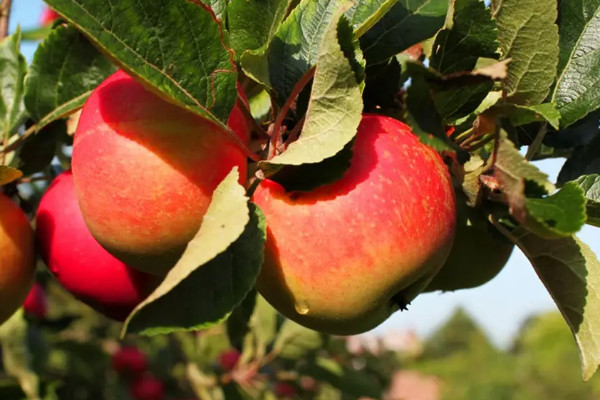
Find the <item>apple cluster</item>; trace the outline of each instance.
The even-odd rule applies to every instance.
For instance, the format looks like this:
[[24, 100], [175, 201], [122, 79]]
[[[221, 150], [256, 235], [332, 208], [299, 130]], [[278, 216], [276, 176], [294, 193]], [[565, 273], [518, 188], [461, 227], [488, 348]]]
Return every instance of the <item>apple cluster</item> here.
[[[404, 309], [422, 291], [458, 289], [480, 285], [493, 277], [505, 263], [513, 247], [489, 231], [489, 226], [471, 223], [473, 210], [458, 215], [455, 191], [446, 165], [438, 153], [420, 142], [407, 125], [391, 117], [365, 113], [358, 128], [350, 166], [339, 180], [308, 191], [288, 191], [276, 180], [264, 179], [253, 193], [252, 200], [262, 209], [267, 222], [267, 238], [262, 269], [256, 285], [260, 293], [282, 314], [307, 327], [331, 334], [355, 334], [374, 328], [398, 309]], [[95, 89], [83, 108], [73, 142], [72, 170], [59, 175], [44, 194], [36, 213], [36, 237], [40, 254], [54, 276], [74, 296], [112, 319], [124, 320], [139, 303], [152, 292], [176, 262], [199, 228], [216, 187], [234, 167], [240, 172], [239, 184], [247, 184], [247, 155], [238, 143], [249, 145], [250, 135], [242, 104], [236, 103], [228, 121], [229, 131], [200, 116], [168, 102], [125, 73], [119, 70]], [[33, 233], [23, 212], [6, 197], [0, 197], [0, 221], [4, 230], [0, 286], [11, 288], [0, 292], [0, 302], [5, 310], [0, 316], [4, 320], [23, 302], [32, 283], [34, 267]], [[494, 247], [497, 260], [478, 270], [471, 266], [473, 242], [483, 250]]]

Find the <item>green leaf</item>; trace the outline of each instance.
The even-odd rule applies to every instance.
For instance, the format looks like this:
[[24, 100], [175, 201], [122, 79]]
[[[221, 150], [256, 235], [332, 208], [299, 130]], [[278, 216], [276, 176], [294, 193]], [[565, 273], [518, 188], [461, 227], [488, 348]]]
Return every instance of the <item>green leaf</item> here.
[[494, 166], [494, 175], [498, 180], [502, 192], [506, 195], [510, 209], [511, 214], [519, 221], [523, 223], [527, 220], [526, 182], [528, 181], [533, 183], [547, 193], [552, 193], [555, 187], [550, 183], [546, 174], [542, 172], [535, 166], [527, 161], [519, 152], [511, 141], [506, 138], [504, 131], [498, 143], [496, 158], [496, 162]]
[[252, 1], [244, 0], [231, 0], [228, 6], [228, 23], [230, 34], [230, 39], [231, 45], [239, 58], [245, 51], [256, 50], [266, 45], [276, 33], [287, 13], [291, 0], [256, 0]]
[[580, 230], [585, 223], [586, 219], [586, 200], [583, 190], [575, 182], [570, 182], [565, 185], [557, 192], [552, 195], [545, 198], [526, 198], [526, 206], [529, 218], [524, 226], [541, 237], [549, 238], [554, 238], [566, 236], [571, 236]]
[[344, 366], [332, 359], [318, 357], [315, 364], [306, 369], [306, 373], [320, 382], [325, 382], [338, 389], [351, 398], [362, 398], [366, 397], [371, 398], [378, 399], [382, 398], [382, 386], [375, 376], [351, 369]]
[[262, 51], [255, 53], [245, 53], [240, 60], [245, 72], [260, 82], [273, 89], [277, 101], [281, 104], [288, 98], [297, 82], [316, 64], [321, 44], [326, 31], [330, 27], [330, 22], [345, 0], [302, 0], [299, 5], [295, 7], [279, 28], [267, 47]]
[[600, 107], [600, 81], [598, 77], [600, 73], [600, 44], [598, 40], [598, 31], [600, 27], [600, 0], [562, 0], [560, 4], [560, 48], [558, 68], [559, 74], [553, 97], [561, 114], [561, 126], [565, 127], [575, 122]]
[[498, 58], [497, 50], [499, 46], [498, 40], [498, 31], [490, 9], [481, 0], [455, 0], [454, 5], [454, 11], [452, 24], [438, 33], [436, 37], [430, 62], [430, 66], [444, 74], [462, 71], [469, 71], [473, 69], [480, 57]]
[[190, 242], [177, 264], [171, 269], [157, 289], [134, 310], [127, 320], [123, 328], [123, 333], [134, 332], [145, 334], [154, 334], [205, 328], [223, 320], [246, 296], [253, 286], [262, 264], [262, 250], [265, 238], [263, 217], [259, 209], [251, 204], [249, 217], [248, 201], [243, 187], [239, 185], [237, 167], [216, 188], [199, 231]]
[[59, 26], [49, 34], [47, 38], [40, 44], [35, 54], [27, 76], [25, 88], [25, 103], [31, 118], [37, 121], [40, 128], [55, 120], [63, 117], [82, 107], [92, 90], [117, 69], [80, 33], [72, 26]]
[[5, 185], [14, 181], [22, 177], [23, 176], [23, 172], [15, 168], [8, 166], [4, 165], [0, 165], [0, 186]]
[[0, 326], [0, 343], [2, 351], [2, 362], [4, 371], [18, 380], [22, 390], [31, 399], [39, 399], [38, 389], [39, 379], [31, 367], [31, 356], [27, 344], [27, 333], [28, 327], [21, 309]]
[[273, 171], [287, 165], [295, 166], [318, 163], [339, 153], [355, 136], [361, 119], [363, 106], [361, 94], [362, 90], [362, 76], [358, 76], [352, 64], [357, 63], [358, 73], [364, 72], [362, 69], [361, 58], [348, 60], [347, 55], [354, 57], [355, 51], [351, 30], [345, 17], [340, 12], [330, 23], [322, 41], [317, 59], [317, 64], [305, 122], [299, 139], [289, 145], [283, 153], [265, 162], [259, 163], [264, 171]]
[[20, 147], [18, 155], [19, 161], [18, 167], [26, 176], [41, 171], [50, 164], [55, 155], [60, 139], [67, 137], [66, 128], [66, 122], [63, 120], [58, 120], [45, 126], [42, 130], [26, 139], [22, 146]]
[[23, 123], [26, 117], [26, 112], [23, 101], [24, 91], [24, 79], [27, 67], [25, 59], [19, 51], [21, 36], [19, 29], [15, 34], [9, 36], [3, 39], [0, 46], [0, 138], [7, 138], [17, 131], [18, 127]]
[[434, 36], [444, 23], [448, 9], [448, 0], [399, 0], [374, 26], [361, 37], [361, 47], [369, 64], [374, 64], [385, 61], [391, 57], [424, 40]]
[[356, 37], [359, 38], [376, 24], [399, 0], [358, 0], [353, 3], [352, 7], [345, 12], [345, 14], [354, 30]]
[[244, 299], [232, 312], [227, 321], [227, 334], [231, 345], [237, 348], [242, 348], [244, 336], [250, 331], [249, 322], [254, 310], [256, 304], [257, 292], [253, 289], [248, 293]]
[[497, 20], [502, 55], [502, 59], [510, 59], [509, 74], [504, 84], [504, 89], [511, 102], [519, 104], [529, 105], [541, 103], [547, 96], [555, 79], [558, 60], [558, 28], [555, 23], [557, 16], [557, 0], [493, 0], [494, 14]]
[[274, 344], [273, 349], [279, 357], [295, 360], [299, 360], [306, 357], [317, 350], [321, 349], [324, 343], [324, 336], [320, 333], [304, 327], [290, 320], [286, 320], [283, 324]]
[[600, 363], [600, 328], [598, 316], [600, 312], [600, 263], [590, 248], [575, 237], [571, 237], [551, 240], [541, 238], [523, 230], [512, 235], [512, 239], [530, 261], [534, 267], [538, 275], [555, 302], [574, 335], [581, 355], [583, 377], [586, 381], [591, 378]]
[[211, 8], [216, 17], [222, 20], [223, 20], [226, 15], [227, 5], [227, 0], [201, 0], [202, 2]]
[[560, 114], [556, 108], [555, 103], [546, 103], [526, 106], [508, 103], [504, 103], [497, 106], [498, 109], [500, 109], [502, 114], [508, 116], [511, 122], [514, 126], [518, 126], [533, 123], [547, 121], [553, 128], [558, 129], [559, 125]]
[[254, 359], [261, 359], [266, 355], [268, 347], [272, 344], [277, 332], [277, 311], [259, 294], [256, 298], [256, 305], [249, 321], [250, 330], [244, 339], [244, 346], [242, 356], [242, 362], [248, 362]]
[[[564, 164], [558, 176], [557, 181], [559, 185], [578, 178], [583, 175], [600, 174], [600, 135], [598, 135], [590, 142], [582, 145], [576, 148]], [[597, 119], [592, 121], [597, 131], [598, 121]]]
[[149, 2], [142, 2], [134, 0], [123, 0], [109, 4], [102, 0], [47, 0], [48, 4], [71, 22], [97, 46], [128, 72], [155, 89], [157, 93], [191, 111], [222, 124], [227, 120], [237, 96], [236, 85], [237, 74], [219, 22], [207, 6], [197, 1], [175, 0], [160, 0]]
[[587, 223], [600, 228], [600, 175], [596, 174], [592, 175], [587, 175], [579, 177], [575, 182], [582, 189], [587, 200]]

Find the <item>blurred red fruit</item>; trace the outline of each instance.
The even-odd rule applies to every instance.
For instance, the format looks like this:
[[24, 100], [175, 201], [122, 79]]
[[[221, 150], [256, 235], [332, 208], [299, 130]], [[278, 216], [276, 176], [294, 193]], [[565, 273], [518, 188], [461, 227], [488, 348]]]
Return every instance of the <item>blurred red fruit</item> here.
[[30, 291], [28, 295], [23, 304], [24, 309], [25, 313], [38, 319], [45, 319], [47, 312], [47, 297], [44, 288], [40, 284], [36, 282]]
[[59, 18], [60, 16], [57, 12], [50, 8], [46, 6], [43, 11], [40, 17], [40, 25], [45, 26], [52, 24], [55, 20]]
[[222, 369], [226, 371], [229, 371], [233, 370], [239, 361], [241, 354], [236, 349], [232, 349], [222, 353], [219, 357], [219, 364]]
[[138, 376], [144, 373], [147, 369], [148, 363], [146, 355], [136, 347], [132, 346], [123, 346], [112, 356], [112, 363], [113, 369], [121, 375]]
[[288, 383], [284, 382], [277, 382], [274, 389], [275, 395], [279, 398], [292, 397], [296, 395], [297, 392], [295, 387], [292, 385]]
[[164, 395], [164, 386], [161, 380], [151, 375], [145, 375], [134, 381], [130, 386], [130, 393], [132, 397], [136, 400], [159, 400], [163, 399]]

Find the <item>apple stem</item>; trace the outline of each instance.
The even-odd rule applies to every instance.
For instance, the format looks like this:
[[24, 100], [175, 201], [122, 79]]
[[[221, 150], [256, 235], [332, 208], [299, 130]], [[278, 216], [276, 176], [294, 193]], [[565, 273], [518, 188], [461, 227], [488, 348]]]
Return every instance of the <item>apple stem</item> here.
[[2, 41], [8, 34], [9, 22], [12, 0], [3, 0], [0, 9], [0, 41]]
[[271, 136], [268, 160], [269, 159], [273, 158], [276, 154], [283, 121], [294, 102], [304, 88], [312, 79], [315, 73], [315, 67], [313, 67], [307, 71], [295, 85], [292, 91], [279, 112], [274, 123], [273, 132]]

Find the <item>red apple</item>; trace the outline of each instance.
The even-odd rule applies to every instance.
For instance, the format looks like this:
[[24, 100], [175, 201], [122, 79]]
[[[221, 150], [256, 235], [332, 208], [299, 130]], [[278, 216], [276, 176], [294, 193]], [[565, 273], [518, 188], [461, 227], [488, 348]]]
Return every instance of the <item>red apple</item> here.
[[124, 346], [112, 355], [112, 363], [113, 369], [121, 375], [132, 376], [137, 377], [146, 372], [148, 365], [147, 356], [135, 346]]
[[157, 279], [153, 276], [129, 267], [105, 251], [91, 235], [84, 222], [77, 202], [72, 173], [68, 171], [59, 175], [52, 183], [40, 201], [36, 218], [36, 233], [39, 251], [50, 270], [65, 289], [72, 293], [75, 297], [102, 313], [114, 319], [123, 320], [153, 289], [157, 284]]
[[238, 168], [241, 183], [246, 180], [247, 158], [238, 143], [249, 139], [239, 110], [232, 112], [231, 123], [238, 131], [236, 140], [214, 123], [163, 100], [122, 71], [118, 71], [102, 83], [91, 95], [84, 106], [74, 138], [72, 165], [78, 197], [84, 218], [93, 236], [111, 253], [129, 265], [162, 276], [174, 265], [188, 242], [197, 233], [215, 188], [234, 167]]
[[218, 361], [219, 361], [219, 366], [225, 371], [229, 371], [233, 370], [239, 361], [241, 356], [240, 352], [234, 349], [230, 349], [220, 354]]
[[52, 24], [56, 19], [60, 18], [60, 15], [55, 11], [49, 7], [45, 6], [40, 17], [40, 25], [45, 26]]
[[278, 382], [275, 384], [274, 391], [275, 395], [279, 398], [287, 398], [295, 396], [297, 392], [296, 388], [292, 385], [288, 383], [284, 382]]
[[147, 374], [133, 381], [130, 386], [130, 393], [134, 400], [160, 400], [164, 398], [164, 386], [161, 380], [154, 376], [149, 374]]
[[44, 288], [37, 282], [35, 282], [23, 304], [23, 306], [25, 313], [37, 319], [41, 320], [45, 318], [47, 314], [47, 296]]
[[267, 238], [264, 263], [257, 284], [260, 293], [282, 314], [309, 328], [333, 334], [355, 334], [374, 328], [399, 308], [405, 307], [427, 284], [446, 260], [455, 234], [456, 208], [454, 193], [446, 166], [435, 151], [419, 142], [408, 126], [392, 118], [375, 115], [365, 115], [360, 124], [353, 148], [354, 152], [350, 167], [339, 181], [305, 192], [286, 192], [282, 186], [271, 180], [264, 180], [254, 193], [254, 200], [265, 214], [267, 225]]
[[0, 193], [0, 324], [6, 321], [24, 302], [33, 284], [35, 267], [34, 234], [28, 219], [19, 206], [4, 194]]

